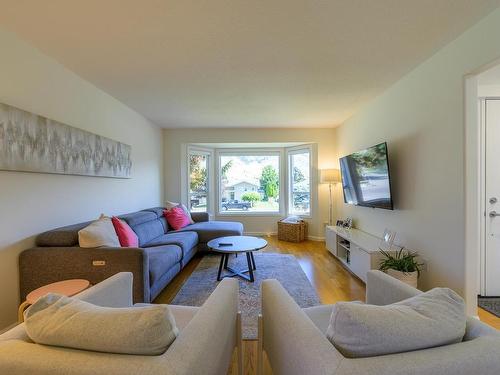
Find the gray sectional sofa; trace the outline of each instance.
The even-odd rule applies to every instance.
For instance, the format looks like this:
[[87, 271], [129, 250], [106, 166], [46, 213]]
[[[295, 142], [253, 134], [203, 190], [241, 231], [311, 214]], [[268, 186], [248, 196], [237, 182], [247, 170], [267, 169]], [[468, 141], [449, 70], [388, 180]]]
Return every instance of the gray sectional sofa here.
[[127, 271], [133, 273], [134, 284], [133, 289], [134, 302], [151, 302], [187, 264], [198, 251], [207, 250], [207, 242], [214, 238], [224, 236], [243, 235], [243, 224], [236, 222], [209, 221], [207, 213], [191, 213], [195, 223], [176, 231], [171, 230], [163, 215], [164, 207], [157, 207], [119, 216], [132, 228], [139, 238], [139, 248], [79, 248], [78, 243], [78, 231], [87, 226], [90, 222], [81, 223], [52, 230], [38, 235], [36, 239], [36, 247], [23, 251], [19, 258], [21, 300], [24, 300], [29, 292], [41, 286], [57, 281], [73, 278], [84, 278], [95, 284], [119, 272]]

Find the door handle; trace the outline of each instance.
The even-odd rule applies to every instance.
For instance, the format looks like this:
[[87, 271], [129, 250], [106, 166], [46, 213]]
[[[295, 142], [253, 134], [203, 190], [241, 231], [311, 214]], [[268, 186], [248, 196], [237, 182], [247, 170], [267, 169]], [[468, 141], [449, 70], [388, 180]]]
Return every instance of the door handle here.
[[490, 211], [489, 213], [489, 217], [492, 218], [499, 216], [500, 216], [500, 213], [498, 213], [495, 211]]

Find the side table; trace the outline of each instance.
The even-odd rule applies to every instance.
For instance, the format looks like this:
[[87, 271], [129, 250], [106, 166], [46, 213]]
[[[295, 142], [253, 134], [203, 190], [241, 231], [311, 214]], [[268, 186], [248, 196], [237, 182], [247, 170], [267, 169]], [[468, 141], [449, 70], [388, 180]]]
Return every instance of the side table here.
[[18, 315], [18, 320], [21, 324], [24, 320], [24, 312], [28, 307], [36, 302], [40, 298], [44, 296], [49, 293], [55, 293], [64, 295], [69, 297], [77, 294], [88, 288], [90, 286], [90, 282], [88, 280], [80, 279], [70, 279], [49, 284], [36, 289], [32, 291], [27, 295], [26, 300], [19, 306]]

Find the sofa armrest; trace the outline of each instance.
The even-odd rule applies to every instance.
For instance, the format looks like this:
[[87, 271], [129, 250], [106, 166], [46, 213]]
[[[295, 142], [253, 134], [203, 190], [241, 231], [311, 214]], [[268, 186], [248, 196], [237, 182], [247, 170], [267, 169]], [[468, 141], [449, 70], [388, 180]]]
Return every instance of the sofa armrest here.
[[376, 305], [386, 305], [401, 301], [408, 298], [412, 297], [421, 293], [418, 289], [412, 287], [390, 276], [383, 272], [376, 270], [372, 270], [367, 272], [366, 295], [366, 303]]
[[204, 222], [209, 221], [209, 214], [206, 212], [190, 212], [191, 216], [194, 222]]
[[213, 375], [226, 374], [230, 365], [234, 348], [236, 347], [238, 302], [239, 296], [238, 281], [234, 279], [223, 279], [215, 290], [184, 329], [167, 351], [164, 358], [169, 370], [168, 374], [183, 375]]
[[133, 303], [133, 274], [130, 272], [120, 272], [93, 286], [76, 295], [75, 298], [91, 303], [98, 306], [119, 308], [124, 307], [131, 307]]
[[[150, 302], [149, 267], [149, 261], [147, 253], [143, 249], [137, 248], [91, 248], [69, 247], [39, 247], [23, 251], [19, 257], [20, 287], [20, 294], [21, 300], [25, 300], [27, 294], [31, 291], [44, 285], [58, 281], [75, 278], [87, 279], [94, 285], [120, 272], [131, 272], [133, 276], [133, 302]], [[95, 261], [101, 262], [96, 265]]]
[[266, 353], [274, 373], [294, 375], [305, 374], [335, 374], [337, 368], [344, 358], [327, 339], [324, 335], [290, 296], [277, 280], [264, 280], [262, 284], [262, 292], [263, 348]]

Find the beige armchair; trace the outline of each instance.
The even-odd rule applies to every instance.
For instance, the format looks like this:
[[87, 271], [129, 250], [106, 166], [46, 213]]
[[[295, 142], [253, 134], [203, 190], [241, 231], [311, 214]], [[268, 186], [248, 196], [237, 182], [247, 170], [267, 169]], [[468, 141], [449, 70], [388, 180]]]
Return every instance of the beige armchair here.
[[[500, 332], [471, 317], [467, 322], [466, 335], [461, 343], [404, 353], [357, 359], [345, 358], [330, 342], [325, 335], [333, 305], [326, 305], [301, 309], [277, 280], [267, 280], [262, 283], [262, 315], [260, 319], [258, 371], [262, 372], [262, 359], [265, 352], [275, 375], [324, 374], [332, 375], [357, 374], [384, 375], [388, 374], [395, 375], [468, 375], [472, 374], [491, 375], [500, 375]], [[368, 271], [366, 301], [370, 304], [382, 305], [389, 304], [411, 297], [421, 292], [379, 271]]]
[[[240, 316], [238, 312], [238, 281], [225, 278], [201, 307], [170, 306], [180, 332], [177, 338], [164, 354], [157, 356], [125, 355], [101, 353], [41, 345], [33, 343], [26, 334], [23, 323], [0, 336], [0, 374], [19, 375], [31, 374], [40, 375], [133, 375], [141, 374], [156, 375], [215, 375], [226, 374], [231, 363], [234, 349], [238, 348], [238, 366], [241, 375], [242, 364]], [[132, 274], [124, 272], [113, 276], [77, 295], [76, 298], [101, 306], [114, 307], [132, 307]]]

